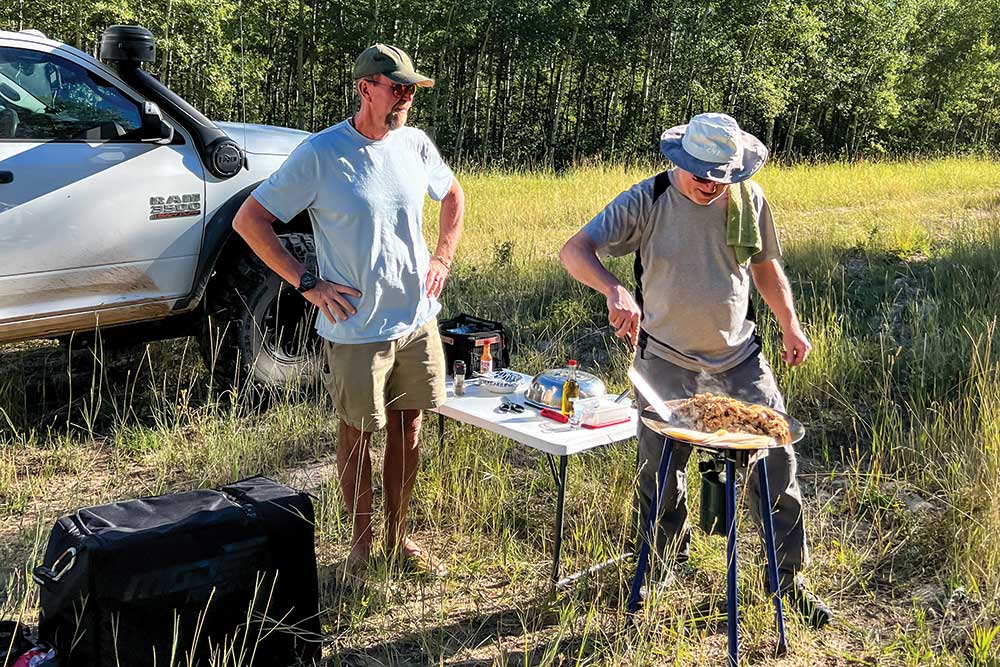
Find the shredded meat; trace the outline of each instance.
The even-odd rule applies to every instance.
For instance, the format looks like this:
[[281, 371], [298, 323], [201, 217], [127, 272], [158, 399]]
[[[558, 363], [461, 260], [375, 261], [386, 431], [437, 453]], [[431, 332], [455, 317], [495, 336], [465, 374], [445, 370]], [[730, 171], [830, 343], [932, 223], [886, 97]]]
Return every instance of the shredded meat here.
[[695, 430], [710, 433], [720, 431], [757, 434], [770, 436], [780, 443], [788, 443], [791, 439], [787, 420], [774, 410], [764, 406], [747, 403], [730, 398], [709, 393], [699, 393], [674, 409], [673, 420]]

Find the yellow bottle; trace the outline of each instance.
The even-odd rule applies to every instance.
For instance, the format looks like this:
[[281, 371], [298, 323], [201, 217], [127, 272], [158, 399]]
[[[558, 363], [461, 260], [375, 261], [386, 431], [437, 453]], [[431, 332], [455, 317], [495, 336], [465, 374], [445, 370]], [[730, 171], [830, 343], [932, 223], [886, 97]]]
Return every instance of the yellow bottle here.
[[568, 417], [572, 417], [575, 407], [575, 401], [579, 398], [580, 390], [579, 384], [577, 380], [577, 361], [571, 358], [567, 363], [569, 373], [569, 377], [563, 384], [561, 410], [562, 414]]

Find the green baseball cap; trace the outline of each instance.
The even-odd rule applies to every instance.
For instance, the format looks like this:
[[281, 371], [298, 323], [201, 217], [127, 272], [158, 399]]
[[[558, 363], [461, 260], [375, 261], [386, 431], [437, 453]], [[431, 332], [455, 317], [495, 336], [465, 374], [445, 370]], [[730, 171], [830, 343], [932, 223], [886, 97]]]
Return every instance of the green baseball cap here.
[[396, 83], [405, 84], [413, 84], [423, 87], [430, 87], [434, 85], [434, 80], [415, 71], [412, 61], [402, 50], [393, 46], [377, 43], [367, 48], [358, 57], [353, 68], [353, 76], [355, 80], [381, 73]]

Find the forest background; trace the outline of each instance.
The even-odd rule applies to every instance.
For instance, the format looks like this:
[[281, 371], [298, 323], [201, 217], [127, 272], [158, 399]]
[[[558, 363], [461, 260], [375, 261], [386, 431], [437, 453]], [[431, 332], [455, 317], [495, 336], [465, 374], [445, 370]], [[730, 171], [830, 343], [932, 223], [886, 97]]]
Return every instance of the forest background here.
[[998, 135], [1000, 78], [1000, 0], [541, 0], [368, 0], [85, 0], [51, 3], [34, 0], [0, 2], [0, 29], [36, 29], [94, 55], [104, 28], [117, 23], [145, 25], [156, 35], [158, 54], [151, 71], [212, 118], [289, 126], [315, 131], [340, 121], [354, 109], [351, 68], [357, 53], [376, 40], [397, 45], [413, 56], [419, 70], [437, 79], [434, 89], [419, 92], [412, 122], [430, 133], [453, 165], [501, 168], [558, 168], [585, 163], [654, 158], [661, 131], [705, 110], [729, 112], [783, 159], [865, 159], [993, 150]]

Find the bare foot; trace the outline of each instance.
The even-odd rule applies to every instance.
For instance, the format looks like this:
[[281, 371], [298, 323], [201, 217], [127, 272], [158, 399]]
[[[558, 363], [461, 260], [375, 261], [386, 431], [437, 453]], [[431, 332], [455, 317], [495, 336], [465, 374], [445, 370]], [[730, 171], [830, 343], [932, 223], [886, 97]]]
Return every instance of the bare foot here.
[[357, 545], [352, 550], [345, 561], [344, 566], [343, 578], [346, 586], [353, 587], [364, 585], [367, 575], [367, 570], [370, 559], [370, 546], [365, 546]]
[[413, 573], [436, 578], [445, 577], [449, 574], [447, 567], [423, 548], [418, 545], [410, 538], [405, 538], [401, 546], [397, 548], [394, 557], [402, 566], [406, 570]]

